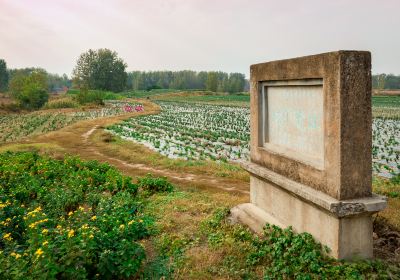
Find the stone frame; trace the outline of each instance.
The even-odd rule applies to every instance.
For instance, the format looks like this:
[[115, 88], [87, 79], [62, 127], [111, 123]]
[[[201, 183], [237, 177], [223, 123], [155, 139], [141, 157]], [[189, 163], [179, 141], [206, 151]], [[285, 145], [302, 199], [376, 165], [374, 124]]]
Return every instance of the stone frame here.
[[[372, 164], [370, 155], [372, 147], [372, 131], [371, 124], [372, 120], [371, 105], [371, 56], [369, 52], [363, 51], [339, 51], [323, 54], [251, 65], [250, 98], [251, 107], [255, 109], [251, 113], [251, 124], [250, 155], [251, 161], [298, 182], [319, 190], [337, 199], [348, 199], [371, 196]], [[310, 80], [311, 79], [323, 79], [324, 121], [324, 135], [325, 147], [323, 169], [319, 168], [295, 158], [291, 158], [284, 154], [261, 148], [259, 144], [260, 111], [259, 98], [263, 83], [270, 81]]]

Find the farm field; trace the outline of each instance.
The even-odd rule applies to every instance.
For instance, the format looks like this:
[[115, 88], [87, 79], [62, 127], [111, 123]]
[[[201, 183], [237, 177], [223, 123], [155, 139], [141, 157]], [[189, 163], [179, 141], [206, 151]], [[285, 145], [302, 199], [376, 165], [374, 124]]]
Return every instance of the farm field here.
[[20, 140], [27, 137], [54, 131], [81, 120], [93, 119], [110, 116], [119, 115], [126, 113], [133, 108], [138, 105], [130, 102], [120, 101], [106, 101], [105, 107], [82, 110], [61, 109], [63, 110], [43, 110], [25, 114], [14, 114], [0, 115], [0, 143], [6, 143]]
[[206, 104], [223, 105], [228, 106], [232, 106], [249, 107], [250, 97], [248, 93], [225, 94], [221, 93], [199, 92], [184, 92], [180, 93], [163, 94], [157, 95], [150, 99], [159, 101], [182, 102], [187, 103]]
[[243, 159], [247, 159], [249, 152], [249, 109], [247, 108], [207, 105], [165, 102], [159, 102], [162, 110], [160, 114], [156, 115], [147, 116], [143, 118], [132, 118], [120, 124], [109, 127], [109, 130], [127, 139], [131, 139], [144, 144], [171, 158], [181, 158], [191, 160], [199, 160], [207, 159], [223, 161]]
[[[111, 126], [108, 130], [121, 137], [141, 143], [170, 158], [179, 158], [191, 160], [207, 159], [217, 161], [235, 161], [249, 158], [249, 148], [250, 126], [249, 122], [250, 110], [245, 107], [234, 107], [186, 102], [171, 102], [157, 101], [162, 109], [160, 115], [155, 115], [129, 119], [119, 124]], [[389, 178], [400, 175], [400, 120], [396, 118], [388, 118], [376, 117], [373, 121], [373, 169], [375, 173]], [[385, 109], [385, 102], [381, 102], [379, 106]], [[400, 106], [396, 110], [397, 115], [400, 110]]]

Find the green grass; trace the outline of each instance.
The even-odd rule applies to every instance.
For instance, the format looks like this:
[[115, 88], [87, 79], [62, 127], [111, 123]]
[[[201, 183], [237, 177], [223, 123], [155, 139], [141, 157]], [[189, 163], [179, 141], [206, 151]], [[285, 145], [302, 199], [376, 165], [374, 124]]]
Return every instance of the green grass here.
[[183, 97], [181, 96], [159, 96], [153, 99], [160, 100], [178, 102], [197, 103], [201, 103], [222, 104], [227, 103], [225, 104], [240, 103], [245, 104], [250, 102], [250, 95], [246, 94], [215, 94], [199, 95], [195, 95], [191, 96], [188, 94]]
[[109, 91], [93, 90], [89, 90], [87, 94], [84, 96], [79, 96], [81, 90], [77, 89], [72, 89], [68, 90], [67, 95], [72, 96], [75, 100], [80, 101], [82, 101], [79, 103], [95, 103], [99, 101], [97, 100], [119, 100], [124, 98], [125, 97], [120, 94]]
[[166, 89], [154, 89], [149, 91], [145, 90], [129, 90], [121, 93], [121, 95], [122, 95], [129, 98], [144, 98], [157, 96], [161, 96], [165, 94], [171, 93], [186, 92], [199, 92], [199, 90], [186, 90]]
[[372, 99], [372, 105], [375, 107], [395, 107], [400, 108], [400, 96], [373, 96]]

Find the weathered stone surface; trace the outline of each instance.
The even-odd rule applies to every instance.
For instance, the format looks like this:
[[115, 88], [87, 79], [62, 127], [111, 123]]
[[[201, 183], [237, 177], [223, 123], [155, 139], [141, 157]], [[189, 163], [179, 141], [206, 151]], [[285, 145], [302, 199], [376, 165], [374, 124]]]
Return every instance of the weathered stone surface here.
[[[339, 51], [329, 53], [252, 65], [250, 69], [251, 73], [251, 160], [291, 179], [319, 190], [337, 199], [348, 199], [367, 196], [371, 195], [371, 147], [372, 143], [371, 122], [371, 60], [369, 52], [359, 51]], [[314, 79], [322, 79], [323, 83], [324, 155], [322, 169], [295, 158], [289, 157], [285, 154], [266, 149], [260, 143], [260, 132], [261, 120], [260, 116], [261, 106], [260, 95], [262, 91], [262, 84], [269, 81], [313, 80]]]
[[[285, 190], [290, 195], [321, 208], [328, 212], [332, 215], [338, 217], [343, 217], [369, 213], [372, 214], [382, 210], [387, 206], [387, 200], [385, 197], [374, 194], [371, 196], [362, 198], [347, 200], [339, 200], [305, 185], [292, 180], [270, 170], [257, 164], [249, 162], [242, 162], [241, 166], [253, 176], [262, 180], [266, 180], [275, 187]], [[274, 204], [273, 200], [262, 203], [256, 203], [261, 209], [263, 206], [257, 204]], [[270, 193], [263, 193], [262, 197], [267, 196], [273, 199], [274, 195]], [[251, 185], [251, 198], [257, 194], [252, 193], [253, 189]], [[267, 190], [264, 187], [264, 192]]]

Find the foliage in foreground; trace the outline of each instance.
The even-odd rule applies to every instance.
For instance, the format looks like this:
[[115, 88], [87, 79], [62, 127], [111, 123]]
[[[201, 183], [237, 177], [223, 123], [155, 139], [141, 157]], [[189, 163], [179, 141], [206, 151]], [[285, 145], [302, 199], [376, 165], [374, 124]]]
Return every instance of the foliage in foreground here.
[[128, 278], [138, 274], [145, 256], [145, 250], [139, 241], [149, 235], [152, 219], [142, 214], [141, 209], [142, 204], [138, 196], [139, 186], [131, 182], [131, 178], [122, 175], [115, 169], [107, 164], [102, 164], [95, 161], [82, 161], [74, 157], [67, 157], [63, 160], [56, 160], [30, 152], [18, 153], [7, 152], [0, 155], [0, 279], [36, 279], [40, 278], [83, 279], [98, 277], [102, 279]]
[[257, 267], [261, 267], [264, 272], [264, 279], [395, 279], [400, 271], [398, 267], [391, 266], [378, 260], [372, 261], [358, 261], [352, 262], [338, 261], [327, 256], [328, 248], [323, 247], [320, 243], [316, 242], [310, 234], [306, 233], [297, 234], [290, 228], [282, 229], [276, 226], [266, 225], [262, 236], [254, 235], [247, 230], [240, 226], [232, 226], [226, 223], [225, 219], [230, 210], [222, 208], [216, 211], [212, 217], [204, 221], [202, 227], [203, 232], [207, 235], [209, 246], [216, 248], [224, 246], [224, 244], [233, 242], [237, 247], [241, 247], [241, 252], [244, 256], [244, 262], [240, 263], [238, 259], [232, 263], [233, 256], [230, 256], [231, 260], [224, 260], [224, 264], [231, 267], [226, 271], [231, 271], [233, 266], [240, 271], [242, 278], [254, 278], [254, 271]]

